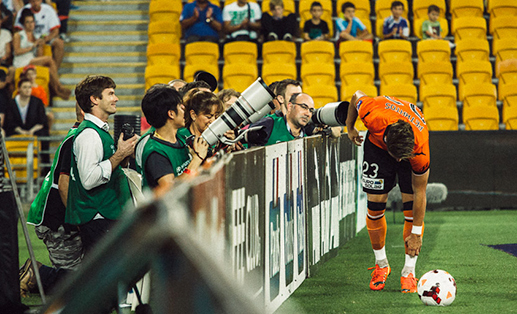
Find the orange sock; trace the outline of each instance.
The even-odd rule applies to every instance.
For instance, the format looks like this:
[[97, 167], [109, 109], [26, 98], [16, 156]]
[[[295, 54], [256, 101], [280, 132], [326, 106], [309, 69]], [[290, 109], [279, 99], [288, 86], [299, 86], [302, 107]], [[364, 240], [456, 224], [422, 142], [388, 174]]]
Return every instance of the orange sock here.
[[387, 227], [386, 219], [384, 215], [384, 210], [380, 211], [379, 210], [375, 211], [368, 209], [368, 214], [366, 220], [366, 224], [373, 250], [378, 250], [384, 247], [385, 243]]

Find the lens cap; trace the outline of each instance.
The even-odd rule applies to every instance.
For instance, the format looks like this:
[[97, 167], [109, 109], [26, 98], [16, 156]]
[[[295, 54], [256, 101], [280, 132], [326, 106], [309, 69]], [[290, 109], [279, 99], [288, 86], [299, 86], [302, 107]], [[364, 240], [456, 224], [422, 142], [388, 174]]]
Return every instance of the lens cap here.
[[203, 81], [210, 85], [210, 89], [212, 92], [216, 90], [218, 85], [217, 78], [216, 80], [215, 76], [207, 72], [203, 71], [200, 71], [196, 72], [194, 81]]

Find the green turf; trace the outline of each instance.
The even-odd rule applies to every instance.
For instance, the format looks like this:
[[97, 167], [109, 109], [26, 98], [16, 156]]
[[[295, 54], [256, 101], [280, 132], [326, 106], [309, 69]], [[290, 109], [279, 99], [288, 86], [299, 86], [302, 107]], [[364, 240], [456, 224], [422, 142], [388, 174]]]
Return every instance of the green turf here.
[[517, 211], [463, 211], [459, 212], [427, 212], [425, 220], [426, 224], [422, 251], [417, 262], [417, 277], [430, 270], [443, 269], [451, 273], [456, 280], [458, 292], [454, 303], [448, 307], [423, 306], [417, 294], [401, 294], [400, 289], [400, 274], [404, 261], [404, 249], [402, 239], [402, 216], [398, 215], [396, 219], [399, 223], [393, 224], [392, 214], [388, 213], [388, 230], [386, 249], [392, 272], [383, 291], [371, 291], [369, 287], [370, 271], [366, 270], [374, 264], [374, 257], [366, 230], [362, 231], [339, 251], [338, 256], [326, 263], [314, 277], [306, 279], [301, 286], [280, 309], [279, 313], [299, 313], [300, 308], [307, 313], [464, 313], [517, 313], [517, 258], [509, 254], [487, 247], [481, 244], [496, 244], [517, 243]]

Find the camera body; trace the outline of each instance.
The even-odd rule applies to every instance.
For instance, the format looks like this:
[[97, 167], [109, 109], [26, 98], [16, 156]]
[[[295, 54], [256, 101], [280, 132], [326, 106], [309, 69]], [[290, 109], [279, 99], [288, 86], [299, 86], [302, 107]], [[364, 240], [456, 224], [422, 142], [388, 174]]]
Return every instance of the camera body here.
[[124, 123], [121, 128], [121, 132], [123, 133], [123, 140], [125, 141], [133, 137], [135, 133], [134, 132], [134, 128], [128, 123]]

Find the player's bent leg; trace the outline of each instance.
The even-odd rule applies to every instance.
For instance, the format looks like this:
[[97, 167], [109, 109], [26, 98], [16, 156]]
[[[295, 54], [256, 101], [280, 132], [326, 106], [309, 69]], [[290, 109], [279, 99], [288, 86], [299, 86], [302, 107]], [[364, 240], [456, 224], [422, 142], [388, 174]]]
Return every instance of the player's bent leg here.
[[[415, 270], [416, 263], [418, 256], [411, 257], [408, 253], [408, 249], [405, 243], [405, 264], [402, 270], [401, 275], [401, 291], [404, 293], [417, 293], [417, 280]], [[413, 205], [413, 200], [403, 202], [403, 211], [405, 220], [404, 224], [403, 239], [404, 241], [411, 233], [413, 221], [413, 213], [412, 209]]]
[[368, 199], [368, 211], [366, 221], [367, 228], [376, 260], [376, 266], [368, 269], [374, 269], [371, 275], [370, 285], [370, 289], [375, 290], [382, 290], [385, 286], [386, 280], [391, 271], [387, 258], [385, 250], [385, 243], [387, 227], [385, 216], [386, 202], [382, 200], [386, 200], [387, 196], [381, 195], [377, 195], [373, 196], [369, 195]]

